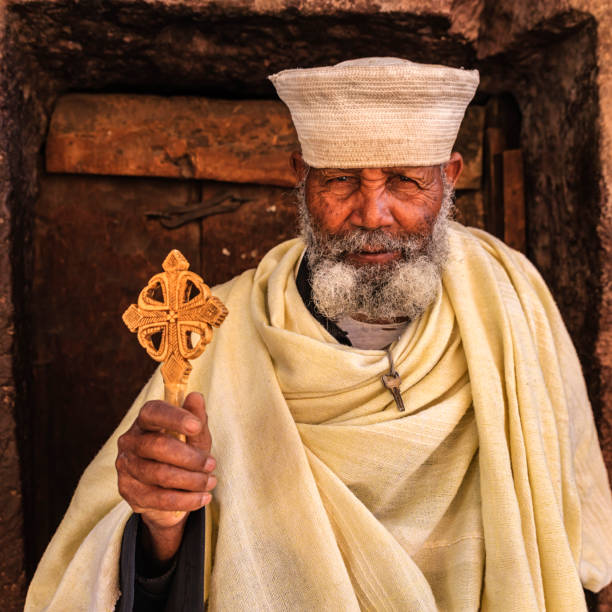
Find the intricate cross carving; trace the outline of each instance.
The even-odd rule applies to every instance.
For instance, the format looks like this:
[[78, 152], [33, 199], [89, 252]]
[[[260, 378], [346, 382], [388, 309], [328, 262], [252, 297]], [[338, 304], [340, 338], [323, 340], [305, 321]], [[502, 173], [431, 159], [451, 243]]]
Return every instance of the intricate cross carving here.
[[[137, 304], [130, 305], [123, 315], [123, 321], [132, 332], [136, 332], [140, 343], [154, 360], [163, 362], [161, 370], [166, 392], [165, 400], [180, 406], [190, 372], [192, 368], [189, 361], [201, 355], [212, 338], [213, 326], [218, 327], [224, 320], [228, 312], [223, 303], [211, 293], [210, 289], [198, 275], [188, 270], [189, 264], [185, 257], [176, 249], [171, 251], [162, 264], [164, 271], [152, 277], [139, 295]], [[194, 335], [199, 336], [197, 343], [193, 343]]]

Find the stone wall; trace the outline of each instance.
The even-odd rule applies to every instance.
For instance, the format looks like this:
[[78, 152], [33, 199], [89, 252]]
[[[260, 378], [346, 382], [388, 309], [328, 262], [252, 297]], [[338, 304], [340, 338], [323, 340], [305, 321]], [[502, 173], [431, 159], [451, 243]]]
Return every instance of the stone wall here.
[[[6, 610], [19, 610], [26, 584], [23, 534], [22, 493], [15, 417], [15, 403], [16, 387], [13, 366], [15, 351], [14, 340], [15, 323], [12, 286], [14, 275], [11, 264], [13, 232], [12, 227], [13, 194], [15, 179], [15, 169], [21, 156], [20, 147], [16, 141], [18, 137], [18, 121], [15, 117], [13, 99], [14, 93], [11, 71], [5, 69], [0, 71], [0, 549], [4, 552], [0, 557], [0, 601]], [[0, 66], [7, 67], [10, 61], [7, 39], [7, 17], [5, 5], [0, 2]]]
[[[398, 55], [424, 61], [479, 68], [483, 75], [482, 96], [506, 91], [516, 99], [524, 120], [520, 140], [527, 160], [528, 252], [543, 272], [560, 305], [582, 359], [608, 463], [612, 467], [612, 219], [612, 11], [605, 0], [522, 1], [506, 0], [356, 0], [238, 0], [233, 2], [145, 0], [92, 3], [57, 0], [0, 0], [0, 252], [2, 280], [0, 287], [0, 509], [0, 595], [3, 610], [21, 610], [26, 568], [30, 574], [38, 555], [22, 537], [21, 490], [26, 527], [36, 520], [35, 494], [27, 488], [35, 449], [31, 437], [31, 424], [50, 415], [40, 415], [29, 394], [31, 343], [29, 332], [32, 269], [30, 241], [47, 123], [56, 97], [68, 91], [126, 92], [268, 98], [274, 95], [265, 75], [288, 67], [325, 64], [364, 55]], [[600, 597], [600, 610], [612, 610], [612, 595]]]

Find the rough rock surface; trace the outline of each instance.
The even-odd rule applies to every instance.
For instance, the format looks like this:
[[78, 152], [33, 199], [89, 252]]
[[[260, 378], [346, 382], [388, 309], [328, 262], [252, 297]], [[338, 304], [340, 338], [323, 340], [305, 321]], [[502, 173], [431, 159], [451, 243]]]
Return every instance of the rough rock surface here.
[[[526, 160], [528, 252], [542, 270], [558, 300], [582, 359], [609, 466], [612, 462], [612, 74], [612, 12], [605, 0], [433, 0], [425, 3], [414, 0], [237, 0], [233, 2], [153, 0], [95, 3], [61, 0], [4, 0], [0, 2], [0, 248], [3, 275], [0, 296], [0, 384], [5, 399], [0, 403], [0, 520], [0, 544], [7, 552], [0, 563], [0, 594], [3, 610], [19, 610], [24, 585], [17, 448], [19, 442], [28, 565], [31, 572], [39, 552], [29, 536], [39, 519], [50, 528], [51, 517], [41, 518], [32, 482], [41, 456], [32, 427], [56, 417], [42, 413], [32, 396], [31, 240], [44, 138], [52, 106], [59, 95], [70, 91], [113, 92], [271, 98], [274, 92], [264, 76], [282, 68], [330, 63], [362, 55], [395, 55], [482, 69], [482, 95], [508, 91], [518, 102], [523, 121], [520, 141]], [[600, 597], [599, 610], [612, 610], [612, 594]]]
[[[15, 381], [13, 373], [14, 337], [15, 322], [11, 285], [14, 277], [11, 268], [11, 209], [13, 204], [11, 194], [17, 160], [20, 156], [19, 146], [13, 146], [12, 139], [16, 136], [18, 120], [12, 115], [10, 73], [6, 70], [0, 70], [0, 551], [0, 601], [3, 609], [10, 611], [21, 609], [26, 584], [23, 533], [22, 493], [15, 416]], [[0, 66], [6, 66], [9, 60], [6, 36], [6, 15], [3, 4], [0, 2]]]

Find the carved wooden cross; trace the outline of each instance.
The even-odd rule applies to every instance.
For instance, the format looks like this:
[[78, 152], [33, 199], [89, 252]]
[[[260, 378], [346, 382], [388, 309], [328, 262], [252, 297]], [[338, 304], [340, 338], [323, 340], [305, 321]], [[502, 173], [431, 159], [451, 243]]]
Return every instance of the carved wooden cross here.
[[[152, 277], [139, 295], [137, 304], [130, 305], [123, 314], [123, 321], [132, 332], [136, 332], [139, 342], [153, 359], [162, 362], [161, 371], [164, 383], [165, 401], [182, 407], [189, 374], [192, 369], [189, 361], [201, 355], [212, 338], [214, 326], [219, 327], [229, 312], [221, 301], [211, 293], [210, 289], [198, 275], [188, 270], [189, 264], [185, 257], [176, 249], [170, 252], [162, 264], [164, 271]], [[197, 342], [193, 342], [195, 335], [199, 336]]]

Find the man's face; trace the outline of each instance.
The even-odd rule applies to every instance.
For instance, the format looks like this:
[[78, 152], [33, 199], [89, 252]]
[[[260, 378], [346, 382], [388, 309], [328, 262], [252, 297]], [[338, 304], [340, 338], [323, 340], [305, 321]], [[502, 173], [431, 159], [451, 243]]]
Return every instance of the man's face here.
[[[383, 231], [389, 236], [397, 238], [429, 236], [442, 204], [444, 189], [440, 166], [424, 167], [401, 167], [362, 169], [310, 169], [305, 187], [305, 199], [313, 226], [323, 235], [334, 236], [350, 235], [354, 230]], [[361, 250], [344, 254], [345, 261], [356, 266], [367, 265], [383, 266], [402, 258], [401, 250], [385, 250], [375, 244], [365, 244]]]
[[310, 272], [314, 302], [322, 313], [333, 319], [346, 315], [373, 321], [416, 317], [432, 302], [439, 290], [440, 273], [446, 259], [448, 218], [452, 205], [452, 187], [461, 169], [462, 163], [460, 156], [454, 154], [444, 171], [440, 166], [361, 169], [310, 169], [302, 192], [301, 213], [302, 235], [308, 246]]

